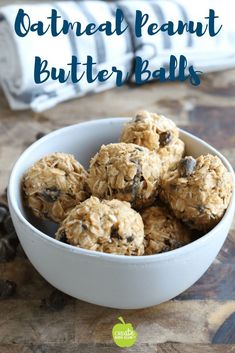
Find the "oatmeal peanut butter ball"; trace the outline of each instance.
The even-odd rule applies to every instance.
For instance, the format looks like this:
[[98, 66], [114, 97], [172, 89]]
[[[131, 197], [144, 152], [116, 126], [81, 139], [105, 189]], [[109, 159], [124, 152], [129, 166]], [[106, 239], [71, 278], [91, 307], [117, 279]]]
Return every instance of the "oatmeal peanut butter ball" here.
[[187, 228], [169, 212], [166, 208], [157, 206], [153, 206], [145, 209], [142, 213], [142, 218], [144, 223], [145, 241], [145, 254], [148, 255], [169, 251], [178, 248], [187, 244], [192, 240], [191, 237], [190, 230]]
[[87, 173], [83, 167], [75, 160], [74, 156], [63, 153], [54, 153], [43, 158], [36, 162], [27, 172], [23, 179], [23, 190], [25, 195], [26, 203], [37, 217], [45, 219], [50, 219], [56, 222], [60, 222], [65, 218], [68, 211], [82, 201], [89, 197], [88, 191], [88, 187], [86, 183], [87, 177]]
[[145, 111], [140, 111], [133, 120], [125, 125], [121, 135], [120, 142], [133, 143], [147, 148], [158, 153], [162, 161], [162, 170], [166, 172], [170, 169], [174, 169], [184, 154], [184, 149], [185, 147], [183, 141], [179, 139], [179, 131], [174, 122], [166, 117]]
[[177, 170], [171, 173], [167, 179], [163, 180], [161, 196], [170, 206], [176, 217], [187, 223], [192, 228], [204, 231], [208, 231], [212, 228], [219, 222], [228, 206], [231, 197], [232, 189], [232, 177], [218, 157], [209, 154], [203, 155], [195, 159], [191, 157], [185, 157], [180, 163]]
[[161, 162], [156, 153], [148, 150], [147, 148], [138, 146], [133, 144], [119, 143], [115, 143], [115, 144], [103, 145], [100, 150], [91, 161], [90, 166], [88, 182], [93, 195], [102, 199], [117, 199], [130, 202], [134, 208], [139, 209], [146, 205], [152, 204], [158, 192], [159, 181], [161, 170]]
[[71, 210], [67, 217], [63, 222], [56, 234], [56, 239], [81, 248], [103, 252], [124, 255], [143, 255], [144, 251], [144, 247], [143, 243], [144, 237], [144, 228], [141, 216], [135, 211], [131, 207], [129, 203], [114, 199], [101, 201], [95, 197], [91, 197]]

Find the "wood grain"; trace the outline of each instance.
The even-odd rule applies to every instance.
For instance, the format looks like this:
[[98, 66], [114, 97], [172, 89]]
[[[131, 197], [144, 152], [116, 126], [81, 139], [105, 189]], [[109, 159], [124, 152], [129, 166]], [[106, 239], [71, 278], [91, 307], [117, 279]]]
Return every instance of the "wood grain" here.
[[[152, 308], [137, 311], [117, 310], [100, 307], [86, 303], [70, 298], [62, 311], [53, 311], [42, 308], [40, 299], [20, 299], [16, 297], [1, 302], [0, 335], [0, 346], [3, 344], [45, 344], [74, 343], [88, 345], [102, 344], [111, 346], [112, 342], [111, 331], [119, 316], [122, 315], [127, 322], [131, 322], [138, 333], [138, 344], [153, 344], [166, 343], [171, 341], [188, 344], [211, 343], [220, 327], [235, 311], [235, 301], [218, 302], [210, 300], [204, 301], [180, 301], [174, 300]], [[234, 343], [232, 334], [226, 336], [226, 340], [220, 340], [220, 343]]]
[[235, 343], [235, 312], [229, 316], [219, 328], [215, 334], [213, 338], [212, 343]]
[[177, 297], [178, 300], [188, 300], [195, 299], [202, 300], [207, 298], [214, 300], [233, 300], [235, 297], [235, 280], [234, 282], [235, 274], [235, 232], [231, 231], [225, 243], [216, 260], [208, 270], [196, 284]]
[[157, 353], [234, 353], [235, 351], [235, 346], [233, 345], [186, 345], [171, 343], [167, 343], [169, 344], [159, 345], [158, 348]]
[[74, 341], [75, 337], [74, 332], [75, 317], [74, 310], [74, 304], [72, 301], [67, 305], [63, 311], [54, 312], [45, 310], [40, 308], [41, 301], [37, 300], [24, 300], [11, 299], [2, 301], [1, 306], [0, 331], [0, 343], [54, 343], [64, 343]]
[[[21, 345], [15, 344], [17, 345], [4, 345], [0, 346], [1, 350], [1, 353], [111, 353], [118, 353], [125, 350], [120, 350], [120, 348], [113, 345], [89, 345], [91, 346], [71, 344], [67, 345], [45, 345], [47, 344], [39, 345]], [[187, 345], [175, 343], [166, 343], [168, 344], [150, 345], [151, 344], [141, 345], [137, 344], [136, 346], [124, 351], [128, 351], [130, 353], [235, 353], [235, 345], [204, 345], [206, 344], [193, 345], [191, 344]]]

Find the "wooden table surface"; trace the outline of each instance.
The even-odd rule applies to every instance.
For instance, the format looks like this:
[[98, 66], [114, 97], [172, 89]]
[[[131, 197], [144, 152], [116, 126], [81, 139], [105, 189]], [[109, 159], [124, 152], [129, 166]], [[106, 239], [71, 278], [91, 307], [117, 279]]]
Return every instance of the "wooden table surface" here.
[[[139, 335], [138, 342], [129, 352], [188, 353], [222, 352], [230, 353], [235, 352], [235, 225], [233, 225], [228, 238], [216, 260], [203, 277], [192, 287], [173, 300], [152, 308], [141, 310], [116, 310], [93, 305], [71, 298], [64, 298], [64, 308], [60, 310], [52, 309], [46, 304], [53, 289], [34, 269], [27, 259], [19, 255], [13, 261], [0, 264], [0, 279], [11, 280], [17, 283], [16, 293], [10, 299], [0, 300], [0, 353], [68, 353], [119, 352], [120, 348], [116, 347], [112, 341], [111, 330], [119, 316], [123, 316], [125, 320], [132, 323]], [[39, 132], [47, 133], [63, 126], [100, 117], [121, 116], [131, 116], [138, 110], [143, 108], [156, 112], [160, 112], [171, 118], [181, 127], [206, 140], [220, 150], [235, 167], [235, 70], [221, 73], [205, 75], [200, 88], [194, 88], [187, 83], [161, 84], [152, 83], [142, 87], [128, 87], [112, 90], [101, 94], [67, 102], [40, 114], [36, 114], [29, 111], [11, 112], [2, 93], [0, 93], [0, 195], [4, 192], [11, 168], [23, 150], [32, 143]]]

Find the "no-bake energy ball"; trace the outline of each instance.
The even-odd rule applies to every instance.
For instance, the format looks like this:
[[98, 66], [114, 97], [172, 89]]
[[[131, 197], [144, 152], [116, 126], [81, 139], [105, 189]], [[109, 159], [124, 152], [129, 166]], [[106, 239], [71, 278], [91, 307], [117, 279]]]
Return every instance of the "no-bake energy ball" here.
[[117, 199], [130, 202], [134, 208], [140, 209], [144, 206], [152, 203], [157, 195], [161, 170], [161, 162], [157, 154], [143, 147], [132, 144], [118, 143], [115, 144], [103, 145], [100, 150], [91, 161], [88, 181], [92, 194], [93, 195], [102, 199]]
[[166, 117], [145, 111], [141, 111], [143, 112], [139, 112], [133, 120], [125, 125], [121, 135], [120, 141], [127, 143], [133, 143], [147, 148], [158, 153], [162, 161], [162, 170], [166, 172], [170, 169], [174, 169], [182, 157], [184, 153], [184, 149], [185, 147], [183, 141], [179, 139], [179, 131], [174, 122]]
[[116, 200], [105, 200], [101, 201], [95, 197], [91, 197], [73, 209], [68, 216], [63, 222], [56, 234], [56, 239], [81, 248], [103, 252], [125, 255], [143, 255], [144, 251], [144, 247], [143, 243], [144, 237], [144, 228], [141, 216], [131, 208], [129, 203]]
[[204, 231], [207, 231], [215, 226], [219, 222], [228, 206], [231, 197], [232, 187], [232, 177], [218, 157], [209, 154], [203, 155], [196, 159], [190, 157], [186, 157], [181, 161], [177, 170], [171, 173], [167, 179], [163, 180], [161, 196], [170, 206], [176, 217], [187, 223], [192, 228]]
[[186, 227], [163, 207], [155, 206], [147, 208], [142, 212], [142, 218], [144, 223], [145, 241], [145, 254], [148, 255], [169, 251], [185, 245], [189, 243], [192, 239], [191, 238], [190, 230]]
[[78, 163], [72, 155], [61, 153], [54, 153], [39, 160], [29, 169], [23, 179], [23, 188], [27, 205], [28, 205], [36, 216], [43, 219], [50, 219], [56, 222], [61, 222], [65, 218], [68, 211], [82, 201], [89, 197], [87, 182], [87, 173], [83, 167]]

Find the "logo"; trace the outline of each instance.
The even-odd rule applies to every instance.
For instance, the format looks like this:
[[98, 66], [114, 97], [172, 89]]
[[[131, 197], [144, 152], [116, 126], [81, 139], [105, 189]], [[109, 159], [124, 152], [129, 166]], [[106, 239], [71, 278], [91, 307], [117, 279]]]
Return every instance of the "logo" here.
[[138, 334], [137, 333], [133, 328], [132, 324], [130, 323], [125, 323], [124, 319], [121, 317], [117, 318], [121, 323], [115, 324], [112, 330], [112, 336], [114, 341], [116, 345], [122, 348], [132, 347], [136, 342]]

